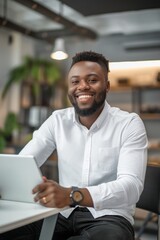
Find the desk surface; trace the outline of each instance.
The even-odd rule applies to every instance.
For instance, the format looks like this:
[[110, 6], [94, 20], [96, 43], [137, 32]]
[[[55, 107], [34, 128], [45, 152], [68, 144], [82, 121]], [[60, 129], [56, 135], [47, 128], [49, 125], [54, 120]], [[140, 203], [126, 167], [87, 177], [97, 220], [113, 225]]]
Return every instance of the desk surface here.
[[63, 210], [63, 209], [52, 208], [48, 208], [44, 207], [39, 204], [35, 203], [26, 203], [10, 201], [0, 200], [0, 233], [8, 231], [22, 226], [41, 219], [54, 215]]

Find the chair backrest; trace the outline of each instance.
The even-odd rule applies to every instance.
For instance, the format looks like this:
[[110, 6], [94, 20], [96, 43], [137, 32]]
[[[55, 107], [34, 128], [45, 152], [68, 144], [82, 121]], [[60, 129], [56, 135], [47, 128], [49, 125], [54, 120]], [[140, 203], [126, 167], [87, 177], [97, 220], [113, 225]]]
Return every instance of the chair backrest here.
[[145, 181], [144, 185], [144, 189], [138, 202], [136, 205], [136, 207], [153, 212], [159, 215], [160, 213], [160, 164], [151, 164], [147, 166]]

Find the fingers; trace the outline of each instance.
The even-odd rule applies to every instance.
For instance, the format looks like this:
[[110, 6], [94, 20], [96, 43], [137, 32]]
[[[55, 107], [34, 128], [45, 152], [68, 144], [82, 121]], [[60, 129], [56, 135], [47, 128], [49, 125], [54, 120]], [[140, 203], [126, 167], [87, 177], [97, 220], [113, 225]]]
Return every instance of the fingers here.
[[43, 206], [44, 205], [50, 201], [53, 197], [54, 188], [55, 184], [53, 181], [47, 180], [45, 178], [45, 182], [42, 183], [38, 185], [32, 190], [33, 194], [36, 194], [34, 198], [35, 203], [36, 202], [40, 202]]
[[57, 207], [61, 208], [67, 205], [69, 203], [67, 202], [66, 204], [66, 199], [70, 198], [69, 197], [69, 195], [68, 188], [65, 188], [61, 186], [56, 182], [51, 180], [46, 180], [48, 179], [44, 178], [44, 182], [38, 185], [33, 189], [33, 193], [35, 194], [34, 200], [36, 201], [34, 202], [38, 202], [42, 205], [48, 207]]
[[46, 177], [43, 177], [43, 182], [35, 187], [34, 189], [33, 187], [32, 193], [34, 194], [45, 190], [45, 189], [49, 186], [47, 185], [52, 183], [53, 185], [53, 181], [49, 180], [48, 181]]
[[42, 198], [44, 205], [45, 203], [46, 205], [47, 201], [46, 197], [44, 197]]
[[34, 194], [45, 190], [46, 187], [44, 183], [37, 185], [34, 189], [33, 187], [32, 193]]
[[53, 198], [52, 200], [51, 195], [48, 195], [44, 197], [39, 200], [39, 202], [43, 205], [47, 206], [48, 204], [49, 206], [52, 201], [53, 203]]
[[44, 175], [42, 178], [45, 183], [47, 180], [47, 179]]
[[41, 192], [36, 194], [36, 196], [34, 198], [35, 202], [39, 202], [38, 201], [42, 203], [46, 203], [47, 202], [46, 198], [47, 200], [47, 196], [51, 195], [51, 192], [50, 192], [46, 190], [46, 191]]
[[48, 195], [47, 195], [41, 198], [39, 198], [38, 202], [42, 205], [46, 207], [47, 207], [51, 208], [56, 207], [55, 204], [54, 199], [52, 194]]

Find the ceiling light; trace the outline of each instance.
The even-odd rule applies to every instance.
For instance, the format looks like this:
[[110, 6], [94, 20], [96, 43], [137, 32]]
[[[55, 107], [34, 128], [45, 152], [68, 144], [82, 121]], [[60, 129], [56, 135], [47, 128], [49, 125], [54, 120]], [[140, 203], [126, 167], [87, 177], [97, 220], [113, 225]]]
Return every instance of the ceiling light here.
[[63, 60], [67, 58], [68, 58], [68, 54], [66, 53], [65, 48], [64, 39], [60, 38], [57, 38], [55, 41], [55, 45], [52, 52], [50, 56], [51, 56], [52, 59], [59, 60]]

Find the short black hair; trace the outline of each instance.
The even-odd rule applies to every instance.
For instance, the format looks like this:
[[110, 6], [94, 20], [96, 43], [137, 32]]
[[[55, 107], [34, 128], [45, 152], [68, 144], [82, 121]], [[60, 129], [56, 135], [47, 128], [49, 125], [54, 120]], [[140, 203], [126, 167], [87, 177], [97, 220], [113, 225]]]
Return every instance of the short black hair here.
[[75, 64], [81, 61], [88, 61], [95, 62], [102, 66], [108, 73], [109, 71], [109, 60], [106, 59], [102, 54], [91, 51], [85, 51], [77, 53], [76, 53], [75, 57], [74, 55], [72, 59], [71, 67]]

